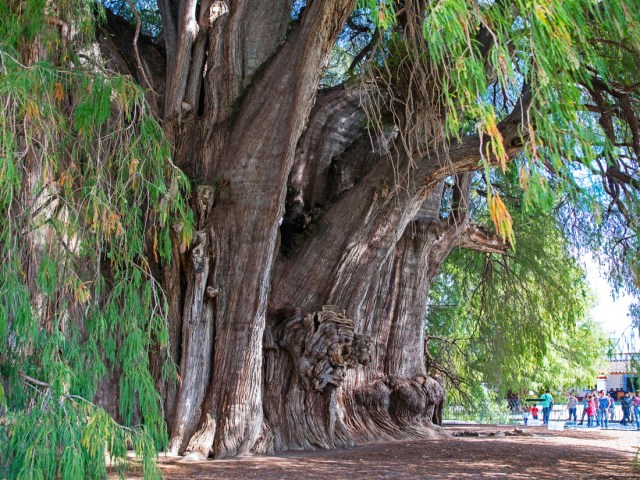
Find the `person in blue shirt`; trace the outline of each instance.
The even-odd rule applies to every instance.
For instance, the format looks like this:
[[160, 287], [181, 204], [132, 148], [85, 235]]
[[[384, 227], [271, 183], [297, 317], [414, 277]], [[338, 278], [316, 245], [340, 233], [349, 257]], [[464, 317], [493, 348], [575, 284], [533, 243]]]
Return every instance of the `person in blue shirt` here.
[[540, 397], [542, 401], [543, 413], [543, 423], [548, 426], [552, 405], [554, 400], [549, 390], [545, 390], [547, 391]]
[[608, 427], [608, 411], [610, 404], [610, 397], [605, 395], [604, 391], [600, 391], [598, 400], [597, 421], [597, 426], [607, 429]]

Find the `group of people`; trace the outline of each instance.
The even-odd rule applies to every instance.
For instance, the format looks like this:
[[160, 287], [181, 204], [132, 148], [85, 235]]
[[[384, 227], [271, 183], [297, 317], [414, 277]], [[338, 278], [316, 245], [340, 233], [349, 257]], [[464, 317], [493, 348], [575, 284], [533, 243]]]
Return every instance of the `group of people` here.
[[611, 415], [610, 411], [614, 409], [615, 405], [615, 400], [607, 393], [603, 391], [597, 392], [594, 390], [585, 395], [583, 399], [583, 411], [580, 423], [581, 426], [584, 422], [584, 417], [588, 416], [587, 427], [592, 427], [596, 426], [606, 428], [608, 428], [609, 419]]
[[[623, 413], [621, 425], [635, 424], [637, 429], [640, 430], [640, 390], [636, 391], [634, 395], [629, 392], [607, 392], [603, 390], [598, 392], [594, 389], [587, 392], [580, 400], [574, 392], [567, 392], [568, 421], [580, 425], [584, 424], [585, 417], [587, 417], [587, 427], [595, 427], [608, 428], [609, 422], [614, 420], [615, 403], [618, 399]], [[554, 400], [548, 389], [536, 402], [541, 404], [542, 410], [542, 419], [544, 424], [548, 425], [551, 412], [553, 410]], [[534, 420], [538, 420], [539, 412], [539, 407], [535, 404], [523, 410], [523, 423], [527, 426], [530, 415]], [[577, 412], [580, 401], [582, 401], [583, 409], [580, 422], [577, 421]]]
[[[609, 421], [613, 421], [615, 409], [615, 399], [611, 392], [602, 391], [598, 392], [594, 389], [587, 393], [583, 399], [583, 413], [579, 424], [583, 425], [585, 414], [588, 418], [587, 427], [595, 427], [608, 428]], [[640, 430], [640, 391], [636, 391], [635, 395], [631, 396], [630, 392], [622, 392], [619, 399], [622, 409], [623, 416], [621, 421], [621, 425], [633, 424], [635, 420], [636, 429]], [[578, 421], [577, 420], [574, 412], [574, 421]], [[572, 393], [570, 399], [575, 397]], [[569, 419], [571, 420], [571, 409]]]

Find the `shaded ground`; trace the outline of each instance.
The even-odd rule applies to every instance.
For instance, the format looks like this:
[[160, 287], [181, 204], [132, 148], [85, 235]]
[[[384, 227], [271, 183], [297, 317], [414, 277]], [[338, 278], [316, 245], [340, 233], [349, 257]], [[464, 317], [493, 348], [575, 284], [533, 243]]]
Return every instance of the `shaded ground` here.
[[[640, 439], [640, 432], [622, 431], [549, 431], [539, 427], [526, 430], [531, 436], [507, 436], [503, 434], [513, 432], [513, 427], [473, 426], [446, 427], [448, 432], [459, 436], [436, 440], [389, 442], [328, 451], [302, 452], [286, 452], [273, 456], [259, 456], [193, 463], [180, 462], [177, 458], [161, 457], [160, 462], [166, 479], [325, 479], [451, 479], [502, 478], [517, 479], [568, 479], [579, 478], [602, 479], [635, 479], [640, 478], [631, 468]], [[497, 436], [488, 436], [499, 432]]]

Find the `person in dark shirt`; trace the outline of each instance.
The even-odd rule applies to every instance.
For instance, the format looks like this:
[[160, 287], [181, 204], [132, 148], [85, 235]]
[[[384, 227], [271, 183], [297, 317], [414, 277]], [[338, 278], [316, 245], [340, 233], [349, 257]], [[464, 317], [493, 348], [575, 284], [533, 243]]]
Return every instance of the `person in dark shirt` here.
[[625, 392], [623, 397], [620, 399], [621, 407], [622, 405], [623, 417], [621, 423], [623, 426], [631, 422], [631, 413], [632, 399], [627, 391]]

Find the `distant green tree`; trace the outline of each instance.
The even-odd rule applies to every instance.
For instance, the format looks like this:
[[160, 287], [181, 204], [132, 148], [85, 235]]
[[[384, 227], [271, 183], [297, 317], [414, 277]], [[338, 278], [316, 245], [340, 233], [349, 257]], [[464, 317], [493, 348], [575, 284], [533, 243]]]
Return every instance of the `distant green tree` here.
[[[517, 247], [504, 255], [476, 255], [464, 249], [452, 252], [432, 286], [426, 325], [427, 355], [429, 365], [444, 377], [454, 398], [469, 392], [479, 383], [486, 384], [500, 393], [538, 391], [547, 387], [559, 390], [593, 384], [610, 344], [600, 325], [588, 316], [593, 301], [583, 270], [573, 257], [575, 249], [558, 219], [544, 209], [524, 208], [521, 198], [506, 175], [494, 182], [501, 189], [512, 216]], [[477, 218], [486, 210], [484, 199], [476, 194]]]

